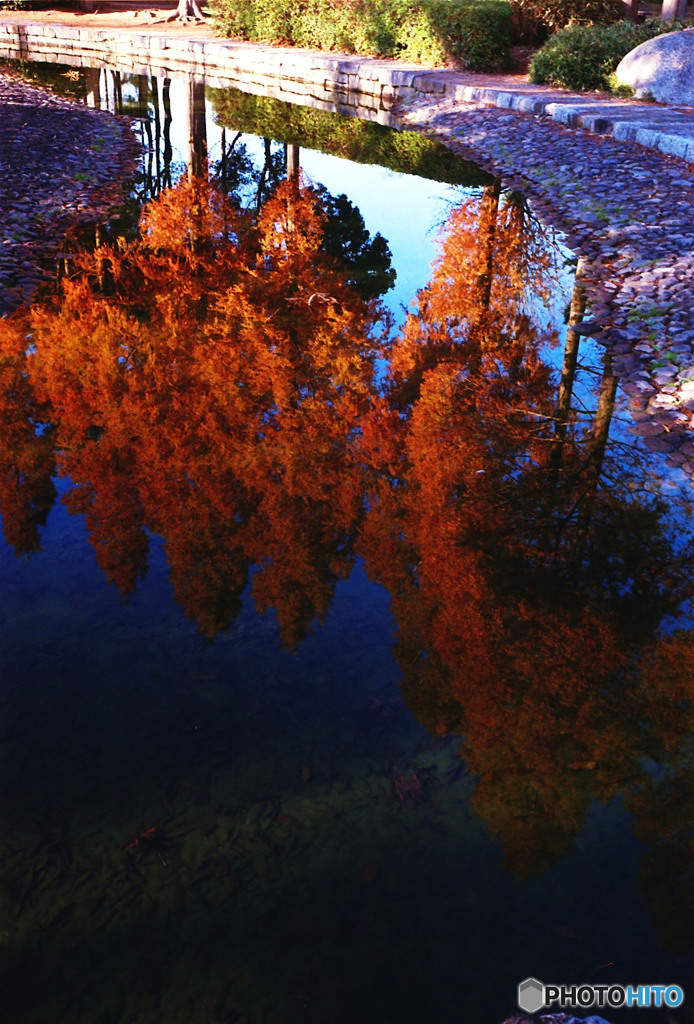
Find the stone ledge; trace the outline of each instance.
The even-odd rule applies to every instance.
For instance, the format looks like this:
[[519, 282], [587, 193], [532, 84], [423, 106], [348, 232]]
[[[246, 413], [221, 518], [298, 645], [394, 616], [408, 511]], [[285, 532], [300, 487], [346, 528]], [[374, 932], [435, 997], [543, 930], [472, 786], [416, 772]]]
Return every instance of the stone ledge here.
[[392, 61], [233, 41], [108, 28], [79, 28], [63, 24], [15, 23], [9, 18], [0, 22], [0, 53], [9, 57], [48, 59], [93, 66], [105, 59], [121, 70], [166, 74], [182, 73], [254, 93], [280, 88], [292, 96], [292, 102], [328, 103], [347, 98], [350, 112], [372, 120], [376, 113], [383, 123], [397, 123], [396, 110], [414, 103], [445, 101], [481, 104], [532, 115], [549, 117], [565, 125], [650, 148], [694, 163], [694, 111], [573, 94], [507, 79], [508, 84], [491, 84], [481, 74], [473, 85], [459, 72], [405, 65]]
[[654, 128], [648, 124], [629, 122], [616, 122], [612, 133], [613, 137], [620, 141], [632, 141], [648, 148], [655, 149], [665, 154], [677, 157], [694, 164], [694, 134], [679, 134]]

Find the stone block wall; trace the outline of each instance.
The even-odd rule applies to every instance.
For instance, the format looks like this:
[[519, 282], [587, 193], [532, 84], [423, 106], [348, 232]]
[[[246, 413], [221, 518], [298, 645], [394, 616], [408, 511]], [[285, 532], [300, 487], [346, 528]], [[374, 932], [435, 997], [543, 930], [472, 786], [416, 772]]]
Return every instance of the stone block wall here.
[[78, 28], [66, 25], [20, 25], [7, 21], [0, 24], [0, 55], [13, 59], [38, 60], [82, 66], [100, 66], [105, 63], [122, 72], [155, 74], [163, 77], [183, 73], [215, 87], [232, 87], [244, 91], [348, 114], [389, 125], [397, 123], [396, 112], [400, 104], [409, 103], [420, 96], [432, 99], [445, 93], [446, 85], [436, 74], [415, 66], [408, 68], [385, 61], [223, 40], [192, 39], [171, 35], [147, 34], [115, 29]]

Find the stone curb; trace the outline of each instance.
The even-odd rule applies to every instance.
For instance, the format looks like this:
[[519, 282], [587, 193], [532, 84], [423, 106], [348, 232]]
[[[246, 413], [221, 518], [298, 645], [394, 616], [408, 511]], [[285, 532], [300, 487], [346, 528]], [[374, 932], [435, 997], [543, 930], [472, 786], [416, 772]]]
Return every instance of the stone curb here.
[[694, 109], [674, 109], [654, 104], [636, 101], [606, 100], [602, 97], [567, 93], [557, 90], [546, 90], [539, 86], [525, 85], [515, 89], [493, 86], [455, 85], [446, 89], [446, 94], [452, 91], [450, 98], [463, 103], [479, 103], [538, 116], [546, 116], [569, 127], [580, 127], [594, 134], [609, 135], [620, 141], [636, 142], [644, 146], [694, 163]]
[[468, 75], [448, 70], [429, 70], [392, 61], [232, 41], [199, 34], [180, 36], [164, 32], [16, 22], [9, 17], [0, 20], [0, 56], [88, 65], [105, 61], [130, 71], [151, 71], [165, 75], [178, 72], [205, 78], [213, 85], [234, 87], [247, 92], [265, 94], [296, 103], [323, 107], [392, 125], [398, 124], [397, 110], [418, 103], [452, 102], [491, 106], [552, 119], [567, 126], [633, 143], [694, 163], [694, 108], [677, 109], [639, 101], [622, 101], [535, 86], [503, 76]]

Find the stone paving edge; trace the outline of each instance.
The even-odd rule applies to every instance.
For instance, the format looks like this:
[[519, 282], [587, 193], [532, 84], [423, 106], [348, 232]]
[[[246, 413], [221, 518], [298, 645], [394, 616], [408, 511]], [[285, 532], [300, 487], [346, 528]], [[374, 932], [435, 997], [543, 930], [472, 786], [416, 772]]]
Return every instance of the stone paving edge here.
[[244, 89], [243, 74], [258, 88], [280, 80], [288, 85], [294, 102], [331, 101], [365, 117], [395, 123], [398, 109], [435, 98], [466, 104], [480, 104], [550, 118], [569, 127], [579, 127], [593, 134], [608, 135], [694, 163], [694, 108], [671, 108], [643, 101], [611, 99], [601, 94], [575, 94], [498, 76], [469, 75], [445, 69], [430, 69], [384, 60], [235, 41], [195, 34], [180, 36], [138, 29], [77, 27], [57, 22], [51, 25], [13, 21], [11, 15], [0, 19], [0, 54], [39, 59], [52, 55], [67, 62], [97, 60], [149, 63], [160, 69], [224, 80], [226, 74], [235, 87]]

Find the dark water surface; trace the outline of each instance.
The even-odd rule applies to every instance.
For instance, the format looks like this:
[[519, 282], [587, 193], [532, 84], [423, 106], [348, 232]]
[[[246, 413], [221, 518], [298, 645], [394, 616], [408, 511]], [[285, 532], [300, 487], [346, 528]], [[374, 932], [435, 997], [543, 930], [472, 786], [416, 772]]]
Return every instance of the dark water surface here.
[[[605, 353], [565, 326], [585, 316], [576, 262], [518, 194], [416, 137], [235, 94], [207, 92], [207, 121], [200, 119], [200, 90], [182, 129], [180, 86], [122, 78], [120, 103], [136, 104], [148, 151], [134, 192], [153, 203], [147, 244], [135, 244], [131, 211], [100, 232], [101, 250], [83, 257], [72, 240], [64, 293], [0, 332], [0, 496], [5, 542], [0, 554], [0, 678], [3, 1022], [158, 1022], [468, 1022], [496, 1024], [515, 1011], [517, 984], [529, 974], [548, 983], [688, 984], [693, 976], [694, 905], [692, 753], [691, 508], [688, 487], [636, 438]], [[595, 1010], [611, 1021], [692, 1021], [689, 1003], [675, 1012]], [[174, 186], [186, 164], [202, 173], [207, 148], [211, 182]], [[305, 175], [290, 187], [284, 180], [297, 162]]]

